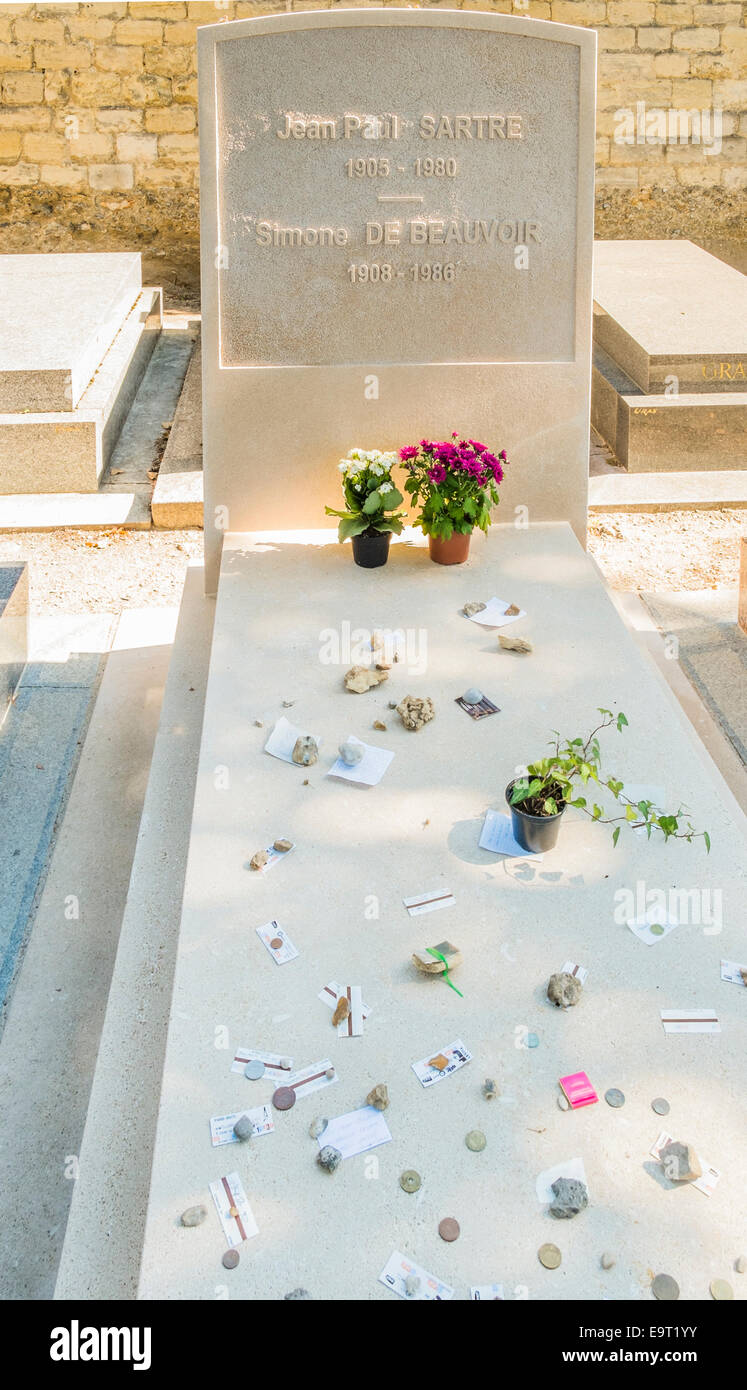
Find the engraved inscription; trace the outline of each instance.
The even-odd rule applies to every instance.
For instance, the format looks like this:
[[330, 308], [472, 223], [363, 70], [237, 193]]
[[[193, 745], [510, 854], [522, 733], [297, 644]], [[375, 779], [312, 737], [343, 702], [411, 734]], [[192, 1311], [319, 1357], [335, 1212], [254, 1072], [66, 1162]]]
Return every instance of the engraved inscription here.
[[[288, 110], [283, 114], [281, 127], [275, 130], [277, 138], [284, 140], [303, 140], [326, 141], [342, 139], [399, 140], [407, 131], [408, 123], [394, 113], [379, 116], [347, 113], [338, 117], [305, 116]], [[417, 125], [417, 136], [424, 140], [438, 139], [459, 140], [520, 140], [524, 138], [522, 115], [501, 113], [478, 115], [440, 114], [423, 113]]]

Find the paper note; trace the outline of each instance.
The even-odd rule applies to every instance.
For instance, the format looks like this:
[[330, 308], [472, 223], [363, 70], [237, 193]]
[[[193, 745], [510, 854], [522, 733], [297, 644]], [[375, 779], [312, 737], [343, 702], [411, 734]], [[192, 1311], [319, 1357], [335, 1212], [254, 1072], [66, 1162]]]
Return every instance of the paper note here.
[[[711, 1196], [721, 1176], [721, 1172], [697, 1155], [702, 1172], [701, 1177], [689, 1183], [707, 1196]], [[663, 1130], [658, 1136], [650, 1151], [652, 1156], [661, 1162], [661, 1151], [668, 1144], [672, 1142], [672, 1136]]]
[[[449, 1076], [472, 1060], [472, 1055], [465, 1047], [461, 1039], [457, 1039], [449, 1046], [431, 1053], [425, 1059], [411, 1064], [413, 1070], [425, 1089]], [[444, 1057], [447, 1063], [446, 1067], [438, 1068], [430, 1064], [433, 1057]]]
[[267, 856], [267, 861], [259, 870], [260, 873], [265, 873], [281, 860], [287, 859], [289, 855], [296, 846], [292, 842], [289, 849], [284, 851], [279, 851], [275, 849], [273, 845], [266, 847], [265, 852]]
[[339, 1079], [336, 1072], [333, 1077], [327, 1078], [326, 1073], [332, 1066], [331, 1061], [326, 1058], [318, 1062], [288, 1075], [285, 1081], [281, 1080], [280, 1084], [293, 1089], [298, 1097], [310, 1094], [325, 1087], [336, 1083]]
[[[235, 1073], [243, 1073], [245, 1067], [249, 1061], [258, 1060], [264, 1063], [266, 1071], [271, 1074], [277, 1085], [283, 1084], [281, 1077], [293, 1069], [293, 1058], [284, 1058], [279, 1054], [275, 1054], [248, 1047], [239, 1047], [236, 1052], [230, 1070]], [[284, 1069], [281, 1065], [282, 1060], [290, 1060], [290, 1066]]]
[[273, 1132], [274, 1124], [269, 1106], [265, 1105], [249, 1110], [241, 1110], [231, 1114], [221, 1116], [211, 1117], [210, 1124], [211, 1142], [214, 1147], [230, 1143], [237, 1143], [241, 1142], [233, 1133], [233, 1127], [240, 1118], [245, 1115], [251, 1119], [253, 1128], [253, 1137], [255, 1137]]
[[513, 606], [511, 602], [502, 600], [494, 596], [487, 603], [484, 609], [469, 616], [469, 620], [481, 626], [494, 628], [506, 625], [526, 616], [526, 612], [522, 610], [515, 614], [508, 615], [507, 610]]
[[743, 977], [742, 972], [747, 973], [747, 966], [734, 962], [727, 961], [723, 959], [721, 961], [721, 979], [725, 981], [734, 983], [743, 987], [747, 987], [747, 982]]
[[279, 965], [286, 963], [294, 959], [300, 954], [285, 931], [279, 927], [277, 921], [272, 921], [256, 928], [256, 932], [271, 955]]
[[229, 1247], [234, 1247], [258, 1234], [258, 1228], [238, 1173], [234, 1172], [208, 1185]]
[[449, 890], [437, 889], [423, 892], [408, 898], [403, 898], [403, 902], [410, 916], [414, 916], [455, 905], [454, 895]]
[[582, 1157], [576, 1157], [559, 1163], [541, 1173], [536, 1180], [535, 1188], [538, 1201], [543, 1204], [552, 1203], [555, 1199], [555, 1195], [552, 1190], [552, 1184], [562, 1177], [579, 1180], [587, 1186], [584, 1164]]
[[660, 911], [653, 907], [646, 910], [646, 912], [627, 922], [629, 928], [645, 945], [653, 945], [656, 941], [660, 940], [678, 925], [678, 919], [676, 915], [665, 910]]
[[667, 1033], [721, 1033], [720, 1024], [714, 1009], [685, 1009], [663, 1010], [659, 1011], [664, 1028]]
[[487, 1301], [504, 1300], [503, 1285], [496, 1283], [470, 1287], [470, 1300], [475, 1301]]
[[574, 1074], [570, 1074], [559, 1079], [559, 1083], [573, 1110], [598, 1102], [598, 1096], [590, 1082], [588, 1076], [585, 1072], [581, 1071]]
[[340, 986], [334, 981], [330, 981], [319, 993], [318, 997], [334, 1012], [338, 999], [342, 993], [346, 994], [350, 1007], [350, 1012], [347, 1018], [337, 1025], [337, 1036], [342, 1037], [360, 1036], [363, 1031], [363, 1024], [369, 1015], [370, 1011], [366, 1005], [362, 1003], [360, 986]]
[[559, 973], [566, 973], [571, 975], [578, 979], [583, 986], [588, 976], [588, 969], [572, 961], [567, 961], [562, 965]]
[[[390, 1257], [379, 1277], [379, 1281], [401, 1297], [413, 1301], [446, 1301], [453, 1298], [454, 1290], [424, 1269], [395, 1250]], [[408, 1297], [406, 1289], [406, 1281], [409, 1276], [413, 1276], [421, 1281], [415, 1292]]]
[[352, 1157], [391, 1141], [392, 1136], [383, 1114], [372, 1106], [365, 1106], [357, 1110], [329, 1120], [329, 1123], [318, 1140], [320, 1150], [328, 1145], [339, 1150], [343, 1159]]
[[541, 863], [543, 857], [542, 853], [534, 853], [525, 849], [514, 839], [511, 819], [509, 815], [490, 809], [486, 813], [485, 819], [478, 846], [493, 853], [500, 854], [510, 857], [529, 857]]
[[[285, 717], [281, 716], [276, 723], [265, 745], [264, 751], [277, 758], [299, 767], [304, 765], [293, 763], [292, 753], [298, 738], [306, 736], [307, 732], [289, 722]], [[318, 747], [322, 741], [314, 734]]]
[[363, 758], [354, 766], [350, 766], [338, 757], [326, 775], [330, 777], [362, 785], [372, 786], [379, 783], [394, 757], [394, 753], [386, 749], [365, 743], [351, 734], [346, 741], [360, 745], [364, 750]]

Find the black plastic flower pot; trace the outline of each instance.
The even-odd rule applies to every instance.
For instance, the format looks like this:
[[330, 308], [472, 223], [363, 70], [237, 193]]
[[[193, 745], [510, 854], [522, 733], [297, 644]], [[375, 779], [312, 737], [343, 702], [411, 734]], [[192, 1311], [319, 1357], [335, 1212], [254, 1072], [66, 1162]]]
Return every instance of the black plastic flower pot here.
[[513, 835], [516, 841], [526, 850], [533, 853], [539, 853], [551, 850], [556, 844], [559, 832], [561, 819], [566, 808], [564, 804], [557, 814], [552, 816], [538, 816], [527, 813], [520, 806], [511, 804], [511, 794], [518, 779], [514, 779], [507, 785], [505, 795], [511, 814]]
[[357, 565], [366, 568], [373, 568], [382, 566], [387, 563], [391, 538], [391, 532], [374, 532], [365, 532], [352, 537], [353, 558]]

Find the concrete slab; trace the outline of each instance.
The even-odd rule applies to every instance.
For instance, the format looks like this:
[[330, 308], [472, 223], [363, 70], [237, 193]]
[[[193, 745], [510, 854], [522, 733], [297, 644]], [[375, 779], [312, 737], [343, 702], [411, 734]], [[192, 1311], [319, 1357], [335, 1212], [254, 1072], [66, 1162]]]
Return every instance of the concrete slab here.
[[132, 529], [147, 529], [151, 526], [150, 505], [151, 485], [141, 485], [136, 488], [117, 490], [110, 488], [94, 493], [19, 494], [0, 498], [0, 532], [57, 530], [62, 528], [97, 529], [120, 525]]
[[139, 253], [78, 253], [74, 254], [25, 254], [0, 256], [0, 301], [3, 313], [3, 330], [0, 339], [0, 412], [70, 412], [76, 408], [113, 341], [136, 302], [141, 290], [141, 259]]
[[154, 526], [164, 528], [203, 527], [202, 415], [201, 349], [198, 343], [190, 362], [153, 493], [151, 509]]
[[631, 472], [680, 472], [686, 469], [731, 471], [747, 467], [747, 392], [693, 392], [674, 395], [644, 393], [598, 344], [593, 351], [591, 417], [593, 426], [607, 442], [621, 464]]
[[[78, 1167], [80, 1146], [147, 782], [176, 619], [176, 609], [167, 614], [127, 612], [127, 629], [113, 641], [117, 649], [108, 656], [82, 754], [67, 804], [0, 1043], [0, 1105], [4, 1119], [0, 1134], [0, 1185], [8, 1203], [0, 1232], [0, 1296], [6, 1299], [51, 1298]], [[103, 1240], [108, 1224], [106, 1210], [99, 1209], [98, 1222]], [[138, 1002], [134, 1002], [128, 1018], [137, 1033]], [[36, 1195], [32, 1204], [26, 1199], [30, 1180]], [[149, 947], [159, 956], [155, 928]], [[149, 1087], [146, 1073], [140, 1076], [144, 1091]], [[53, 648], [50, 629], [44, 639]]]
[[675, 374], [680, 393], [744, 391], [747, 386], [747, 277], [689, 241], [601, 240], [594, 244], [594, 339], [645, 393], [662, 394]]
[[28, 567], [25, 563], [17, 564], [0, 564], [0, 725], [5, 717], [9, 703], [21, 678], [28, 657], [28, 610], [29, 590]]
[[[188, 571], [140, 825], [80, 1154], [80, 1175], [74, 1189], [55, 1292], [57, 1298], [133, 1299], [136, 1295], [177, 942], [215, 602], [204, 597], [201, 566]], [[128, 639], [121, 622], [117, 640]]]
[[[458, 571], [431, 566], [422, 546], [395, 544], [386, 570], [356, 571], [346, 549], [229, 535], [224, 548], [139, 1296], [212, 1299], [228, 1284], [219, 1262], [225, 1244], [208, 1196], [208, 1183], [235, 1168], [242, 1174], [260, 1230], [231, 1278], [231, 1297], [272, 1299], [303, 1283], [318, 1300], [388, 1298], [377, 1277], [394, 1247], [414, 1257], [465, 1296], [468, 1284], [500, 1278], [529, 1288], [533, 1298], [645, 1298], [654, 1266], [672, 1271], [687, 1298], [706, 1298], [713, 1269], [728, 1268], [745, 1238], [734, 1227], [740, 1151], [740, 1055], [747, 1032], [739, 991], [719, 980], [719, 958], [739, 951], [742, 845], [734, 804], [670, 693], [624, 627], [584, 553], [564, 525], [537, 525], [524, 532], [500, 525]], [[599, 704], [624, 708], [631, 727], [607, 739], [607, 766], [628, 781], [663, 782], [668, 802], [685, 801], [714, 838], [710, 860], [700, 844], [658, 846], [630, 834], [613, 851], [608, 832], [568, 810], [558, 847], [541, 865], [500, 861], [476, 847], [484, 811], [503, 804], [503, 787], [518, 765], [540, 752], [554, 726], [571, 734], [591, 723]], [[231, 1048], [241, 1043], [291, 1052], [299, 1066], [328, 1055], [338, 1068], [339, 1085], [275, 1118], [276, 1132], [245, 1150], [211, 1150], [208, 1116], [268, 1100], [273, 1087], [230, 1074]], [[640, 883], [723, 892], [723, 922], [717, 935], [685, 924], [649, 951], [615, 917], [618, 893]], [[376, 1080], [389, 1085], [391, 1145], [347, 1162], [332, 1179], [319, 1173], [307, 1127], [314, 1114], [338, 1115], [359, 1106]], [[714, 1196], [662, 1190], [648, 1156], [660, 1124], [649, 1108], [655, 1094], [669, 1097], [678, 1131], [698, 1145], [724, 1174]], [[377, 693], [352, 698], [342, 688], [350, 629], [385, 626], [411, 631], [411, 657]], [[585, 1159], [592, 1204], [580, 1220], [559, 1229], [535, 1198], [538, 1172], [575, 1154]], [[465, 599], [495, 594], [521, 602], [535, 655], [519, 659], [497, 651], [497, 640], [459, 616]], [[349, 729], [397, 754], [380, 787], [368, 792], [323, 779], [333, 749]], [[294, 698], [293, 720], [323, 736], [322, 759], [308, 778], [262, 753], [268, 728]], [[338, 1043], [316, 991], [341, 973], [363, 986], [372, 1011], [363, 1039]], [[409, 953], [448, 933], [465, 954], [458, 981], [463, 997], [412, 975]], [[555, 1105], [558, 1077], [583, 1065], [599, 1092], [619, 1085], [629, 1097], [623, 1117], [602, 1104], [566, 1116]], [[585, 998], [569, 1023], [543, 999], [547, 977], [569, 956], [591, 970]], [[432, 1091], [422, 1091], [409, 1066], [457, 1037], [473, 1051], [475, 1061]], [[665, 1037], [659, 1017], [661, 1006], [717, 1004], [722, 1035]], [[408, 922], [401, 897], [440, 885], [456, 893], [456, 918]], [[408, 692], [433, 696], [437, 720], [414, 736], [397, 725], [387, 701]], [[253, 930], [273, 917], [286, 927], [301, 955], [278, 975]], [[290, 834], [298, 848], [267, 877], [246, 873], [248, 855], [278, 834]], [[501, 714], [472, 724], [453, 699], [474, 682], [497, 700]], [[536, 1249], [551, 1238], [567, 1253], [559, 1277], [538, 1267]], [[195, 1231], [178, 1227], [179, 1212], [198, 1200], [208, 1203], [209, 1219]], [[426, 1178], [418, 1199], [403, 1194], [397, 1176], [409, 1166]], [[447, 1248], [436, 1233], [443, 1215], [457, 1216], [463, 1237]], [[463, 1135], [478, 1126], [489, 1138], [483, 1157], [466, 1150]], [[491, 1109], [479, 1095], [484, 1076], [497, 1077], [502, 1099]], [[616, 1250], [615, 1270], [600, 1272], [599, 1250]], [[356, 1230], [360, 1255], [338, 1259]], [[390, 724], [385, 735], [370, 732], [376, 716]], [[539, 1034], [539, 1049], [525, 1048], [527, 1030]]]
[[40, 493], [96, 492], [101, 474], [107, 464], [160, 333], [161, 323], [161, 291], [149, 288], [142, 291], [102, 361], [98, 371], [73, 411], [13, 413], [0, 413], [0, 495], [22, 495], [37, 488]]
[[733, 508], [747, 507], [747, 471], [715, 470], [708, 472], [632, 473], [619, 469], [609, 469], [603, 474], [589, 477], [589, 510], [596, 512], [630, 511], [635, 512], [658, 512], [674, 510], [706, 510], [726, 507]]

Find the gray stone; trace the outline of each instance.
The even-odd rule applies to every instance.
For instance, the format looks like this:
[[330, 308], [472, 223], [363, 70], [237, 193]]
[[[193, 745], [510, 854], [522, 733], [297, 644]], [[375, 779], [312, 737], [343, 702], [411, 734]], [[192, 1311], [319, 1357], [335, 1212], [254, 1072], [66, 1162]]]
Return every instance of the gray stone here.
[[616, 1263], [616, 1258], [611, 1252], [603, 1252], [600, 1262], [603, 1269], [608, 1270], [614, 1267]]
[[483, 693], [477, 687], [470, 687], [464, 694], [462, 698], [468, 705], [476, 705], [480, 703], [483, 698]]
[[484, 1081], [482, 1088], [483, 1097], [487, 1100], [491, 1100], [496, 1098], [498, 1094], [498, 1090], [495, 1081], [489, 1078]]
[[737, 1258], [735, 1262], [735, 1268], [736, 1272], [741, 1273], [747, 1272], [747, 1256], [742, 1255]]
[[311, 1121], [309, 1128], [309, 1133], [311, 1137], [315, 1139], [321, 1136], [328, 1124], [328, 1119], [325, 1117], [317, 1117]]
[[696, 1180], [702, 1176], [702, 1169], [697, 1154], [691, 1145], [678, 1141], [672, 1141], [661, 1149], [659, 1157], [666, 1176], [673, 1182], [684, 1182]]
[[362, 744], [348, 740], [341, 744], [338, 749], [341, 760], [348, 766], [355, 766], [361, 762], [364, 755], [364, 748]]
[[551, 1214], [558, 1219], [572, 1219], [588, 1206], [588, 1193], [585, 1184], [576, 1179], [560, 1177], [552, 1185], [552, 1190], [554, 1197], [549, 1209]]
[[[594, 32], [508, 15], [395, 8], [312, 11], [206, 26], [198, 33], [205, 379], [205, 516], [224, 507], [235, 531], [316, 527], [331, 494], [332, 471], [350, 441], [365, 435], [387, 449], [410, 439], [415, 399], [425, 419], [445, 418], [456, 411], [492, 448], [515, 451], [503, 496], [508, 508], [523, 502], [535, 520], [569, 519], [583, 535], [587, 470], [594, 118]], [[206, 531], [208, 589], [215, 588], [221, 536], [212, 522]], [[435, 157], [455, 160], [442, 177], [426, 178], [416, 161]], [[266, 458], [282, 456], [288, 485], [280, 496]], [[364, 381], [374, 342], [378, 391], [365, 395]], [[460, 73], [458, 117], [444, 96]], [[442, 273], [427, 281], [418, 273], [425, 255]], [[356, 159], [386, 160], [370, 177]]]
[[411, 1274], [405, 1278], [405, 1288], [406, 1296], [409, 1298], [415, 1297], [421, 1286], [421, 1280], [419, 1276]]
[[303, 766], [313, 766], [318, 760], [318, 745], [316, 739], [310, 735], [302, 735], [297, 739], [292, 752], [292, 759], [294, 763]]
[[342, 1161], [342, 1155], [340, 1151], [332, 1146], [326, 1145], [320, 1151], [317, 1157], [317, 1161], [320, 1167], [331, 1174], [335, 1171]]
[[233, 1132], [237, 1139], [243, 1142], [247, 1141], [251, 1139], [254, 1131], [253, 1123], [248, 1115], [242, 1115], [233, 1126]]
[[470, 617], [477, 613], [483, 611], [486, 607], [486, 603], [474, 601], [465, 603], [462, 610], [466, 617]]
[[302, 1287], [299, 1287], [286, 1294], [283, 1299], [286, 1301], [312, 1300], [312, 1296], [309, 1291]]
[[378, 1083], [369, 1093], [366, 1099], [366, 1104], [373, 1107], [378, 1110], [382, 1111], [388, 1108], [389, 1102], [388, 1089], [386, 1085], [382, 1083]]
[[185, 1227], [194, 1227], [201, 1224], [205, 1219], [207, 1215], [207, 1211], [204, 1205], [195, 1205], [185, 1210], [180, 1217], [181, 1225]]
[[547, 988], [547, 997], [555, 1005], [564, 1009], [574, 1006], [581, 997], [583, 988], [580, 979], [567, 972], [553, 974], [550, 978]]

